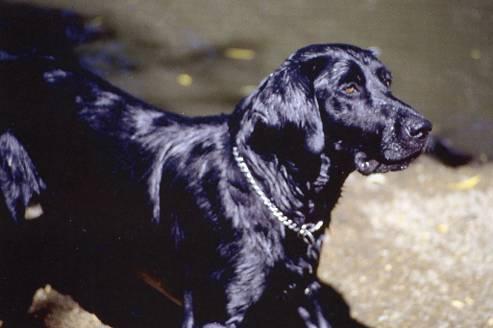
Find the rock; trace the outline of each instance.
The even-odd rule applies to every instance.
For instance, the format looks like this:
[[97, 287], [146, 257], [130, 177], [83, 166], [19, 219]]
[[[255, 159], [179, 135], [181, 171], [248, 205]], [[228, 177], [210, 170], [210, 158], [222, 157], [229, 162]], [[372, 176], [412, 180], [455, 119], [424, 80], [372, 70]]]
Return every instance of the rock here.
[[40, 326], [48, 328], [98, 328], [111, 327], [104, 324], [94, 315], [82, 309], [70, 296], [63, 295], [52, 289], [50, 285], [46, 285], [45, 287], [37, 290], [34, 296], [32, 305], [29, 310], [29, 314], [39, 322]]

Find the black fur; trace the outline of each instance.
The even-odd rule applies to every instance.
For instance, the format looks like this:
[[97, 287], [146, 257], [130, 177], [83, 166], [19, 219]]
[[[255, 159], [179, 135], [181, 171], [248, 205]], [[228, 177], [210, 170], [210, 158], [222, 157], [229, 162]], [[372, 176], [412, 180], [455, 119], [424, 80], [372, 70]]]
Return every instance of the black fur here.
[[18, 222], [24, 219], [26, 210], [31, 202], [37, 198], [46, 187], [44, 183], [38, 174], [35, 166], [23, 147], [14, 136], [7, 132], [0, 135], [0, 187], [4, 201], [5, 206], [0, 212], [7, 215], [3, 217], [9, 216]]
[[92, 22], [88, 18], [81, 16], [74, 12], [67, 10], [37, 7], [27, 4], [1, 1], [0, 6], [0, 58], [12, 53], [19, 54], [33, 54], [39, 56], [56, 57], [61, 60], [79, 63], [78, 59], [74, 53], [74, 48], [78, 45], [96, 40], [110, 35], [109, 31], [104, 31], [99, 25]]
[[[329, 327], [334, 314], [324, 301], [315, 272], [324, 235], [318, 234], [315, 247], [307, 247], [298, 236], [283, 227], [271, 214], [242, 175], [232, 157], [232, 147], [236, 145], [265, 193], [282, 212], [299, 224], [324, 220], [326, 227], [346, 177], [355, 170], [365, 174], [402, 169], [422, 152], [431, 124], [410, 107], [393, 96], [390, 90], [390, 73], [372, 52], [348, 45], [310, 45], [295, 52], [229, 115], [191, 118], [161, 111], [131, 96], [89, 73], [46, 57], [15, 55], [0, 57], [0, 134], [16, 147], [14, 158], [26, 159], [20, 167], [2, 161], [2, 190], [8, 203], [26, 205], [26, 199], [41, 192], [42, 204], [50, 218], [54, 217], [60, 225], [76, 222], [77, 229], [91, 231], [106, 242], [131, 244], [134, 249], [148, 249], [159, 271], [171, 285], [180, 288], [185, 302], [184, 327], [288, 326]], [[9, 205], [10, 215], [18, 220], [22, 209]], [[0, 153], [3, 159], [13, 149], [0, 142]], [[14, 172], [21, 172], [21, 180], [13, 180]], [[9, 192], [9, 187], [26, 192]]]

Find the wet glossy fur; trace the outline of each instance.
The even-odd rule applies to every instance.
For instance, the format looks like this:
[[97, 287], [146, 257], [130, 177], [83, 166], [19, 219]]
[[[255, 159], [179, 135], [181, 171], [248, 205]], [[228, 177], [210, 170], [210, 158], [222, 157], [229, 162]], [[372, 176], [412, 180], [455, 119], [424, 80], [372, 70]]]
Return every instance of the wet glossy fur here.
[[297, 51], [261, 83], [257, 90], [239, 104], [231, 115], [192, 118], [161, 111], [125, 93], [92, 74], [45, 57], [2, 55], [0, 63], [0, 180], [6, 205], [4, 212], [18, 222], [23, 221], [24, 209], [33, 197], [41, 202], [48, 216], [62, 224], [68, 220], [106, 240], [128, 243], [139, 249], [148, 249], [162, 276], [182, 292], [185, 308], [183, 327], [263, 326], [330, 327], [329, 321], [337, 316], [325, 302], [315, 272], [323, 236], [318, 234], [317, 245], [311, 250], [294, 234], [276, 221], [248, 184], [233, 160], [232, 147], [236, 145], [265, 192], [281, 211], [300, 224], [323, 219], [327, 225], [345, 179], [355, 169], [364, 174], [402, 169], [422, 151], [431, 125], [410, 107], [394, 97], [389, 90], [390, 74], [372, 52], [347, 45], [313, 45]]

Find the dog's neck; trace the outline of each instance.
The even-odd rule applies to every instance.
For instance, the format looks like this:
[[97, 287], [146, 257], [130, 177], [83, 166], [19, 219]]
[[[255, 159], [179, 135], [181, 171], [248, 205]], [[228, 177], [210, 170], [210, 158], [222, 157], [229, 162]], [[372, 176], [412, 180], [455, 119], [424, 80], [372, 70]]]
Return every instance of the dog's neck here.
[[306, 159], [302, 166], [295, 162], [283, 160], [282, 156], [272, 153], [265, 155], [258, 153], [247, 144], [237, 143], [238, 151], [242, 156], [253, 177], [269, 199], [284, 214], [300, 226], [307, 223], [316, 223], [321, 219], [326, 227], [330, 221], [330, 213], [340, 196], [340, 192], [332, 192], [335, 190], [340, 191], [342, 186], [350, 171], [346, 172], [342, 169], [348, 166], [341, 163], [347, 159], [334, 151], [329, 154], [323, 153], [317, 158]]

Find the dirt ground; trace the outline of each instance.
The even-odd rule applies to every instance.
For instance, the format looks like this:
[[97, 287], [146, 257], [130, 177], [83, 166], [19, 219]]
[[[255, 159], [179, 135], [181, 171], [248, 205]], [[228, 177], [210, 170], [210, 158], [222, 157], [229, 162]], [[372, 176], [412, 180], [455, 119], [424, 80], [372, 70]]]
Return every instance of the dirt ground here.
[[367, 178], [354, 174], [350, 176], [341, 202], [335, 211], [328, 242], [325, 246], [319, 273], [320, 277], [341, 291], [351, 306], [353, 316], [374, 327], [493, 327], [493, 232], [491, 207], [493, 203], [493, 165], [473, 166], [457, 170], [446, 168], [424, 157], [404, 172], [371, 176]]

